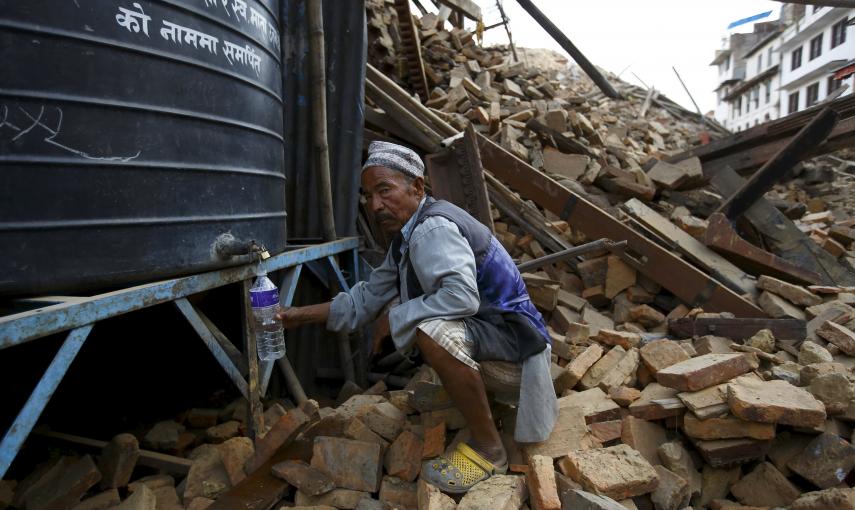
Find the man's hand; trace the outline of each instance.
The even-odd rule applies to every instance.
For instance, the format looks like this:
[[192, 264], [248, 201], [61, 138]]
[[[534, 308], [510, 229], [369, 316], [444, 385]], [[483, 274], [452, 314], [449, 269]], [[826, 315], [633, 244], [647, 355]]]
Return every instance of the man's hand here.
[[375, 322], [373, 330], [372, 347], [372, 357], [382, 352], [383, 340], [390, 335], [390, 328], [388, 311], [380, 315]]
[[282, 321], [285, 328], [290, 329], [306, 324], [326, 322], [329, 315], [330, 303], [325, 303], [300, 307], [293, 307], [283, 308], [276, 314], [276, 318]]

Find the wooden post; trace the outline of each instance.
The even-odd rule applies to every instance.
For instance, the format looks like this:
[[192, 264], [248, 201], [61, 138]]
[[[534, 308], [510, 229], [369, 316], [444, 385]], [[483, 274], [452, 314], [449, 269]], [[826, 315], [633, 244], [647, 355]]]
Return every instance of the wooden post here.
[[795, 165], [805, 158], [808, 152], [823, 142], [833, 129], [839, 117], [838, 113], [829, 108], [825, 108], [805, 126], [778, 152], [757, 171], [737, 192], [724, 201], [717, 211], [732, 219], [737, 218], [750, 208], [764, 193], [776, 183]]
[[[323, 237], [325, 241], [333, 241], [337, 238], [335, 226], [331, 185], [329, 150], [327, 138], [326, 90], [325, 67], [325, 57], [322, 0], [307, 0], [307, 19], [309, 26], [310, 60], [311, 88], [313, 96], [312, 112], [313, 122], [313, 139], [318, 159], [318, 175], [321, 198], [321, 210], [323, 226]], [[337, 335], [343, 372], [349, 380], [355, 379], [349, 337], [345, 334]]]
[[572, 57], [601, 90], [608, 97], [614, 99], [622, 99], [622, 96], [585, 56], [547, 16], [535, 6], [531, 0], [516, 0], [546, 31]]

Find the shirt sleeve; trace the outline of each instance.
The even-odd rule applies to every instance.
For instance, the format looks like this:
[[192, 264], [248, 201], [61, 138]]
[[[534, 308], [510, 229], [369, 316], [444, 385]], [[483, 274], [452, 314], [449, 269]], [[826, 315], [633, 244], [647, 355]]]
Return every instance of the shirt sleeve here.
[[328, 330], [340, 332], [350, 332], [356, 330], [375, 318], [383, 307], [398, 294], [397, 283], [397, 268], [390, 249], [382, 264], [372, 271], [367, 280], [359, 282], [348, 291], [339, 293], [332, 301], [326, 325]]
[[399, 349], [408, 349], [414, 340], [418, 324], [427, 319], [438, 318], [456, 319], [473, 315], [478, 311], [480, 303], [476, 277], [476, 264], [473, 251], [455, 224], [442, 217], [431, 217], [415, 229], [409, 245], [409, 259], [425, 294], [390, 309], [389, 318], [392, 337]]

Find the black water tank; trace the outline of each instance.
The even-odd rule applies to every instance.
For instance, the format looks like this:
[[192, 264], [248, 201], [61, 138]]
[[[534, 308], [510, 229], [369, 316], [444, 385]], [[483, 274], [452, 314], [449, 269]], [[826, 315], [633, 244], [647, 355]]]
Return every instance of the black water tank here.
[[285, 184], [283, 157], [279, 14], [278, 0], [0, 0], [0, 295], [69, 292], [195, 272], [227, 265], [212, 254], [212, 242], [227, 231], [238, 238], [256, 240], [275, 253], [285, 246]]

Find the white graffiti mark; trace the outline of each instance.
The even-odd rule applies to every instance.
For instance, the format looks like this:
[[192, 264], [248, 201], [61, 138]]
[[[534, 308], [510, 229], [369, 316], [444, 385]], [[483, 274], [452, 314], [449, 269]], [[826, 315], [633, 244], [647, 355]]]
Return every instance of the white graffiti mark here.
[[16, 108], [32, 122], [27, 128], [23, 129], [9, 121], [9, 108], [3, 104], [3, 114], [0, 123], [0, 133], [6, 126], [16, 133], [10, 140], [15, 141], [28, 135], [37, 128], [47, 133], [42, 139], [46, 143], [78, 156], [89, 160], [102, 161], [128, 162], [140, 156], [141, 150], [132, 156], [95, 156], [64, 144], [56, 140], [61, 131], [63, 119], [63, 112], [61, 108], [54, 106], [57, 116], [54, 128], [46, 125], [45, 106], [40, 107], [38, 114], [34, 116], [27, 110], [21, 107]]

